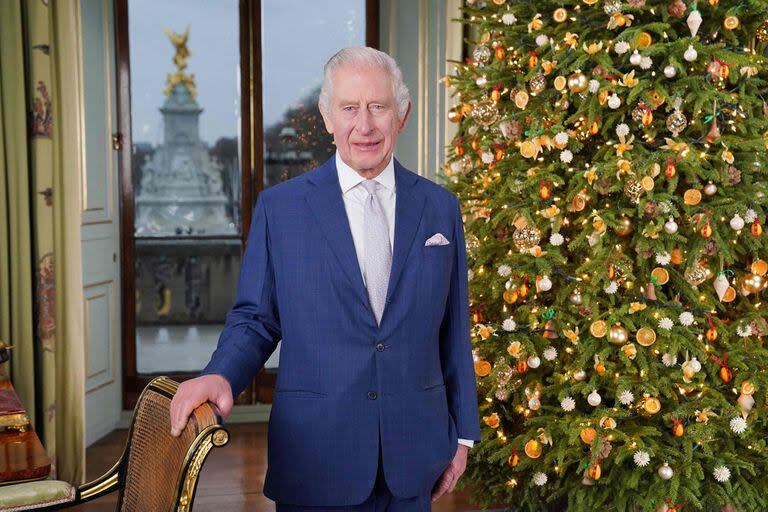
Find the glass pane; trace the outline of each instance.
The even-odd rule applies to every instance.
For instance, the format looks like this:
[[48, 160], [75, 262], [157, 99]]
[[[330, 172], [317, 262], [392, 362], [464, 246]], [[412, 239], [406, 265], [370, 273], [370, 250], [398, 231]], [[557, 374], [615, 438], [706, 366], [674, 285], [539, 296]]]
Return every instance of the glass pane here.
[[129, 38], [131, 62], [131, 98], [135, 216], [136, 327], [137, 367], [139, 373], [200, 370], [211, 356], [235, 293], [241, 253], [240, 95], [239, 84], [239, 11], [237, 0], [211, 2], [202, 0], [129, 0]]
[[264, 188], [298, 175], [319, 165], [335, 152], [331, 136], [326, 132], [317, 105], [324, 63], [335, 53], [345, 46], [365, 45], [365, 29], [366, 23], [365, 0], [335, 0], [331, 2], [319, 2], [312, 0], [262, 0], [262, 66], [265, 159]]

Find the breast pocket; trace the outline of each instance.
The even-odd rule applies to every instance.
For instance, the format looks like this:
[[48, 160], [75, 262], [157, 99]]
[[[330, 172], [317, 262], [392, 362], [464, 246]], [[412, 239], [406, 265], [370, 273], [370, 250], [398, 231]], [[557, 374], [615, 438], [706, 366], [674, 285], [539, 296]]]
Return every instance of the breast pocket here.
[[454, 264], [455, 250], [454, 243], [452, 240], [448, 245], [424, 246], [422, 252], [423, 272], [428, 295], [431, 300], [441, 299], [447, 295], [450, 283], [452, 266]]

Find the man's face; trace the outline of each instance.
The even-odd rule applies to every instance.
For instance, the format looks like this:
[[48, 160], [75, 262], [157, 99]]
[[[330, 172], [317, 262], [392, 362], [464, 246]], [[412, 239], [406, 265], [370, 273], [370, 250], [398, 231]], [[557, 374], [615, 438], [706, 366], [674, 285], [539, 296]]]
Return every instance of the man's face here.
[[405, 128], [410, 106], [403, 119], [399, 119], [391, 79], [386, 71], [376, 66], [357, 66], [347, 65], [335, 70], [332, 77], [332, 86], [329, 111], [321, 110], [327, 131], [333, 135], [335, 145], [343, 161], [360, 173], [374, 176], [383, 170], [392, 156], [398, 134]]

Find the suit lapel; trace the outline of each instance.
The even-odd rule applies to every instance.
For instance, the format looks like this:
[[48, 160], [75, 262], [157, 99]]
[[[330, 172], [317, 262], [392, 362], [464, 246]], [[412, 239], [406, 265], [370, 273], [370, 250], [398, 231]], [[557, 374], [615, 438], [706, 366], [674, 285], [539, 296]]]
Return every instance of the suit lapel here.
[[395, 228], [394, 237], [393, 257], [387, 293], [387, 304], [389, 304], [404, 267], [405, 262], [413, 244], [414, 237], [419, 225], [427, 199], [421, 193], [419, 187], [415, 186], [418, 180], [418, 176], [402, 167], [395, 158], [394, 164], [396, 184]]
[[[359, 265], [338, 179], [334, 156], [324, 164], [306, 177], [316, 187], [309, 191], [305, 198], [331, 248], [338, 260], [343, 271], [359, 299], [369, 306], [371, 318], [375, 322]], [[405, 169], [395, 159], [394, 163], [396, 190], [395, 222], [393, 256], [387, 293], [388, 305], [401, 274], [421, 218], [426, 201], [415, 186], [418, 178], [415, 174]], [[388, 308], [385, 304], [382, 322]]]

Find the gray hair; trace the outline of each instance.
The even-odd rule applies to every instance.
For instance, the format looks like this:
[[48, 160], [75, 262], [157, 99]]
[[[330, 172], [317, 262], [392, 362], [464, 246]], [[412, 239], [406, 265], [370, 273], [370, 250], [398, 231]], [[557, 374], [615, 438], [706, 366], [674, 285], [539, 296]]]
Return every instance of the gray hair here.
[[338, 69], [346, 65], [363, 66], [376, 66], [386, 71], [391, 78], [398, 115], [401, 120], [407, 111], [410, 100], [409, 90], [403, 80], [402, 73], [395, 60], [386, 53], [370, 47], [354, 46], [344, 48], [331, 57], [324, 66], [323, 80], [319, 97], [319, 107], [326, 112], [330, 112], [330, 100], [332, 92], [332, 75]]

